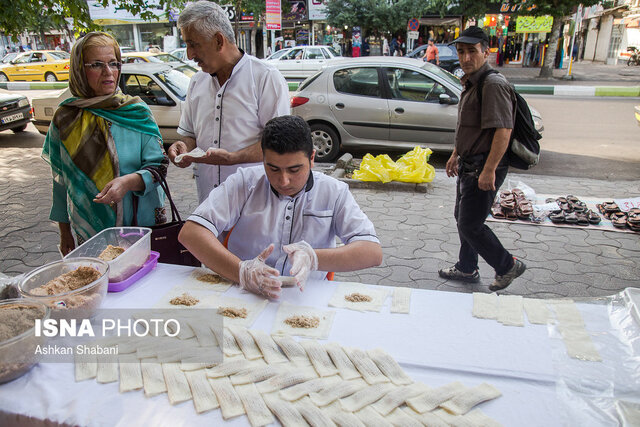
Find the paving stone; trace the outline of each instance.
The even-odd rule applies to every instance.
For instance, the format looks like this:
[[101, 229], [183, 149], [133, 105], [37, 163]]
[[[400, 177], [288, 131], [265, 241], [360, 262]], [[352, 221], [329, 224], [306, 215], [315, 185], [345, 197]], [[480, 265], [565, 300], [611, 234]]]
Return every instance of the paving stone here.
[[522, 260], [534, 262], [546, 262], [550, 261], [554, 259], [553, 255], [543, 248], [533, 247], [525, 247], [520, 250]]

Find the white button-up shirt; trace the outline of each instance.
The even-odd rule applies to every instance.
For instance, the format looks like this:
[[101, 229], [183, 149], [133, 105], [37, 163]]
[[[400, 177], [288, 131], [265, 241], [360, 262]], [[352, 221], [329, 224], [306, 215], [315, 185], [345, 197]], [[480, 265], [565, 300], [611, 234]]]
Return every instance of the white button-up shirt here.
[[[223, 148], [230, 152], [235, 152], [259, 142], [266, 122], [275, 117], [290, 114], [290, 104], [287, 83], [279, 71], [273, 66], [250, 55], [244, 54], [234, 67], [228, 80], [221, 87], [217, 77], [201, 71], [195, 74], [191, 79], [178, 130], [179, 134], [194, 138], [198, 147], [205, 151], [211, 148]], [[224, 165], [194, 164], [199, 201], [203, 202], [211, 191], [241, 166], [247, 166], [251, 164]]]
[[[291, 264], [281, 246], [304, 240], [314, 248], [332, 248], [336, 246], [336, 235], [346, 244], [360, 240], [379, 242], [372, 223], [360, 208], [345, 183], [320, 173], [312, 172], [304, 189], [293, 197], [280, 195], [272, 188], [262, 166], [241, 168], [223, 183], [212, 191], [206, 201], [200, 205], [188, 219], [209, 229], [215, 236], [234, 227], [228, 239], [228, 249], [242, 260], [254, 259], [272, 242], [276, 248], [265, 262], [279, 271], [281, 275], [289, 275]], [[312, 272], [310, 278], [322, 280], [327, 272]]]

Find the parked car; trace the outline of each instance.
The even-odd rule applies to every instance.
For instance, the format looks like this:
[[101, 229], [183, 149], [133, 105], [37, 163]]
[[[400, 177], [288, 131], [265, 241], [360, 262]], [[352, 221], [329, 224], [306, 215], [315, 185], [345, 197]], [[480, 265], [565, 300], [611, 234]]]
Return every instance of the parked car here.
[[31, 118], [31, 106], [28, 99], [23, 95], [4, 93], [0, 93], [0, 131], [10, 129], [15, 133], [24, 131]]
[[154, 53], [152, 52], [122, 52], [122, 60], [123, 64], [128, 63], [142, 63], [146, 62], [165, 63], [183, 62], [177, 57], [165, 52]]
[[[180, 138], [177, 131], [182, 109], [182, 102], [185, 100], [190, 79], [194, 73], [192, 68], [186, 65], [145, 63], [141, 64], [122, 64], [120, 87], [124, 93], [134, 96], [140, 96], [143, 101], [147, 103], [159, 127], [166, 147]], [[55, 111], [60, 103], [71, 96], [68, 87], [51, 96], [45, 97], [33, 98], [32, 102], [34, 110], [34, 124], [40, 133], [46, 134]]]
[[180, 60], [193, 67], [199, 70], [200, 68], [194, 60], [188, 59], [186, 51], [186, 48], [179, 48], [170, 52], [170, 55], [174, 56]]
[[278, 68], [285, 78], [305, 78], [310, 76], [319, 70], [325, 64], [327, 60], [342, 56], [331, 46], [317, 45], [315, 46], [297, 46], [291, 48], [285, 53], [275, 57], [280, 51], [277, 52], [265, 60]]
[[15, 81], [46, 81], [53, 82], [59, 80], [68, 80], [70, 54], [63, 51], [41, 50], [21, 53], [8, 63], [0, 65], [0, 82]]
[[[459, 79], [435, 65], [415, 59], [395, 57], [362, 57], [332, 60], [319, 72], [302, 82], [298, 90], [291, 97], [291, 113], [302, 117], [310, 124], [317, 162], [333, 161], [338, 155], [341, 147], [356, 147], [395, 150], [409, 150], [417, 146], [427, 146], [433, 150], [449, 151], [453, 149], [458, 104], [462, 89]], [[542, 119], [539, 113], [531, 108], [538, 129], [542, 130]]]
[[[464, 72], [460, 66], [458, 56], [454, 46], [450, 46], [446, 44], [438, 44], [434, 45], [438, 48], [439, 53], [440, 67], [455, 75], [456, 77], [461, 78], [464, 74]], [[420, 59], [424, 56], [427, 45], [426, 44], [418, 47], [406, 55], [406, 56], [411, 58]]]

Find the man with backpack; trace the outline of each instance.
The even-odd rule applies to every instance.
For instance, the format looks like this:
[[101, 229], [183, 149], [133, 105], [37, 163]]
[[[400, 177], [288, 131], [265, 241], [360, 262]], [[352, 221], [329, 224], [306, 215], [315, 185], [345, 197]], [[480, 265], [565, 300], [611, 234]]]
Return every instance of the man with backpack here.
[[439, 275], [443, 278], [475, 283], [479, 281], [478, 254], [495, 270], [495, 280], [489, 289], [495, 291], [504, 289], [526, 270], [525, 264], [511, 255], [485, 223], [498, 189], [505, 180], [509, 165], [507, 151], [515, 121], [517, 101], [515, 92], [501, 73], [494, 72], [488, 63], [489, 51], [489, 39], [483, 30], [475, 26], [468, 28], [454, 41], [462, 69], [465, 73], [462, 82], [464, 86], [459, 105], [454, 151], [446, 164], [446, 172], [449, 177], [457, 176], [456, 200], [454, 212], [461, 244], [458, 262], [453, 266], [439, 270]]

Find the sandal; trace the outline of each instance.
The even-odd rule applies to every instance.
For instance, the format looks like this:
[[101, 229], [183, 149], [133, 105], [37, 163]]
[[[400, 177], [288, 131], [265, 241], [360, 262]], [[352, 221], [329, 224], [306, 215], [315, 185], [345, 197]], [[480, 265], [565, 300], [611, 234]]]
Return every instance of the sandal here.
[[615, 212], [619, 212], [620, 210], [618, 206], [615, 202], [611, 201], [612, 202], [603, 202], [602, 205], [605, 210], [605, 212], [610, 214]]
[[501, 203], [494, 203], [491, 208], [491, 215], [496, 219], [505, 219], [506, 217], [505, 213], [504, 213], [500, 204]]
[[569, 224], [577, 224], [578, 222], [577, 212], [571, 212], [565, 215], [565, 222]]
[[627, 223], [630, 225], [640, 226], [640, 213], [633, 212], [633, 214], [630, 210], [627, 214]]
[[524, 200], [519, 203], [517, 209], [516, 208], [516, 213], [519, 219], [524, 220], [530, 220], [531, 216], [533, 213], [533, 209], [532, 204], [528, 200]]
[[567, 195], [566, 198], [567, 201], [569, 202], [576, 203], [581, 201], [575, 196], [571, 195]]
[[626, 228], [627, 224], [627, 216], [625, 213], [621, 212], [615, 212], [617, 213], [613, 213], [609, 216], [613, 226], [617, 228]]
[[602, 204], [597, 204], [595, 205], [597, 209], [600, 213], [600, 214], [604, 215], [605, 214], [605, 210]]
[[586, 213], [589, 223], [593, 224], [595, 225], [600, 223], [601, 222], [601, 218], [598, 214], [591, 210], [588, 210]]
[[564, 223], [565, 221], [565, 216], [564, 211], [560, 210], [556, 211], [552, 211], [549, 215], [549, 218], [552, 222], [557, 224], [560, 223]]
[[512, 192], [517, 201], [518, 200], [525, 200], [526, 198], [522, 190], [516, 188], [512, 190]]
[[587, 209], [587, 207], [585, 203], [581, 201], [577, 201], [579, 202], [574, 202], [571, 204], [570, 204], [573, 210], [577, 212], [585, 212]]
[[515, 211], [513, 210], [507, 210], [506, 212], [505, 210], [506, 219], [509, 220], [514, 221], [518, 219], [518, 217]]
[[577, 214], [576, 212], [577, 221], [577, 225], [582, 226], [588, 226], [590, 223], [587, 215], [583, 212], [578, 212]]

